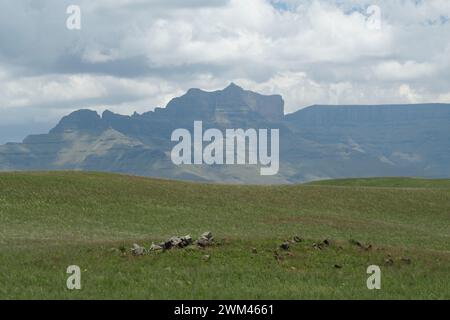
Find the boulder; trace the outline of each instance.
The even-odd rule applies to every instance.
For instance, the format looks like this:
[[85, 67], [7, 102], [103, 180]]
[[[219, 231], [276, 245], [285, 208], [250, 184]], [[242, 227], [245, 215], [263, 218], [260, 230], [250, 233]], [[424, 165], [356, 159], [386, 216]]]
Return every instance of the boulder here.
[[196, 242], [197, 245], [201, 247], [205, 247], [213, 244], [214, 238], [211, 232], [204, 232]]
[[184, 247], [191, 245], [193, 242], [192, 237], [190, 235], [186, 235], [186, 236], [181, 237], [181, 246]]
[[133, 246], [131, 250], [133, 254], [133, 255], [138, 256], [144, 255], [145, 251], [145, 248], [140, 246], [137, 244], [133, 244]]
[[206, 247], [210, 245], [211, 244], [208, 240], [201, 238], [202, 239], [198, 239], [196, 242], [197, 245], [201, 247]]
[[200, 237], [201, 239], [205, 239], [209, 241], [213, 241], [214, 238], [213, 237], [212, 233], [208, 231], [208, 232], [203, 233]]
[[285, 242], [281, 244], [280, 247], [281, 249], [285, 250], [289, 250], [290, 247], [289, 242]]
[[172, 242], [169, 240], [165, 241], [163, 244], [163, 248], [166, 250], [170, 250], [172, 247]]
[[182, 246], [182, 242], [183, 242], [181, 238], [174, 236], [175, 237], [171, 237], [167, 242], [170, 242], [172, 248], [173, 247], [180, 247]]
[[164, 247], [163, 246], [152, 243], [152, 244], [149, 250], [152, 251], [159, 251], [164, 249]]

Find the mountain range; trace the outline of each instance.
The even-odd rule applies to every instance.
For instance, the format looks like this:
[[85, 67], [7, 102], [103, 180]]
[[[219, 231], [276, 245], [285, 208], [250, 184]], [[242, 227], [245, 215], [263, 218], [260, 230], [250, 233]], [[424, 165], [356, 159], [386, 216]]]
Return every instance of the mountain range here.
[[[191, 89], [183, 96], [172, 99], [165, 108], [157, 108], [153, 111], [127, 116], [106, 111], [101, 115], [91, 110], [78, 110], [63, 118], [49, 133], [29, 136], [21, 143], [10, 143], [0, 146], [0, 171], [45, 170], [77, 170], [113, 172], [155, 177], [212, 182], [264, 184], [295, 183], [332, 178], [391, 176], [450, 178], [450, 104], [370, 105], [332, 106], [316, 105], [285, 115], [283, 98], [279, 95], [261, 95], [232, 84], [222, 90], [208, 92], [198, 89]], [[203, 120], [203, 127], [220, 129], [237, 128], [247, 129], [276, 128], [280, 130], [280, 172], [274, 176], [261, 176], [257, 165], [173, 165], [170, 156], [171, 150], [176, 143], [171, 141], [171, 133], [177, 128], [192, 130], [194, 121]]]

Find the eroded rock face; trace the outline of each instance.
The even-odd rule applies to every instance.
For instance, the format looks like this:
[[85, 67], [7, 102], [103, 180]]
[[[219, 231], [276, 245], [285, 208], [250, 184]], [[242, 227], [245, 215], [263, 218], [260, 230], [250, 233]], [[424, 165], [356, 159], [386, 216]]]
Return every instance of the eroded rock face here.
[[[47, 134], [29, 136], [21, 143], [0, 145], [0, 171], [41, 170], [80, 170], [124, 173], [142, 176], [160, 177], [186, 180], [260, 184], [296, 183], [320, 179], [389, 176], [444, 178], [450, 176], [450, 144], [448, 129], [450, 125], [450, 104], [386, 105], [364, 106], [311, 106], [284, 116], [284, 103], [282, 97], [277, 95], [263, 95], [243, 89], [232, 83], [226, 89], [209, 92], [198, 89], [192, 89], [182, 96], [172, 99], [166, 108], [158, 108], [150, 112], [125, 116], [106, 111], [101, 116], [92, 110], [79, 110], [65, 117]], [[169, 155], [173, 145], [170, 138], [173, 130], [180, 128], [192, 129], [194, 120], [203, 122], [205, 128], [232, 129], [271, 128], [280, 130], [280, 172], [275, 176], [261, 177], [255, 168], [238, 166], [227, 167], [202, 165], [196, 173], [173, 164]]]

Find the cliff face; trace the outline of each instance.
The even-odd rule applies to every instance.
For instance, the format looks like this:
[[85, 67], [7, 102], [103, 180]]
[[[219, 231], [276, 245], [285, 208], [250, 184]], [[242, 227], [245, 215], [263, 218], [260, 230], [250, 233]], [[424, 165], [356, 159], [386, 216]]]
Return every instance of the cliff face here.
[[[232, 84], [223, 90], [213, 92], [191, 89], [184, 95], [174, 99], [164, 108], [139, 115], [125, 116], [106, 111], [101, 115], [89, 110], [79, 110], [63, 118], [58, 125], [47, 134], [30, 136], [21, 143], [0, 146], [0, 171], [71, 169], [118, 172], [149, 176], [233, 183], [279, 183], [300, 182], [325, 178], [391, 176], [450, 177], [450, 105], [442, 104], [364, 106], [313, 106], [285, 116], [283, 112], [284, 102], [279, 95], [267, 96], [252, 92]], [[170, 152], [174, 144], [170, 140], [171, 132], [178, 128], [192, 129], [194, 120], [203, 120], [204, 127], [225, 128], [280, 128], [280, 173], [275, 177], [260, 177], [258, 168], [251, 166], [174, 166], [170, 159]]]
[[184, 95], [169, 102], [166, 109], [168, 114], [173, 117], [186, 117], [192, 119], [211, 121], [216, 122], [222, 120], [229, 123], [238, 121], [241, 119], [252, 121], [258, 119], [270, 122], [278, 122], [282, 120], [284, 116], [284, 101], [280, 95], [266, 96], [244, 90], [233, 83], [222, 91], [206, 92], [199, 89], [191, 89]]

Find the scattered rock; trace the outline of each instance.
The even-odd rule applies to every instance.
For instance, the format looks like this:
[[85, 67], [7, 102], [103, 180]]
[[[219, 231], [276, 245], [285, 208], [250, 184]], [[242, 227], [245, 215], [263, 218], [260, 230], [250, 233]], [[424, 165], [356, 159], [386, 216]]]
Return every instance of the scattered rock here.
[[274, 251], [274, 256], [273, 254], [274, 258], [278, 261], [276, 262], [280, 262], [285, 259], [284, 258], [284, 257], [279, 254], [278, 251]]
[[281, 249], [285, 250], [289, 250], [290, 246], [289, 242], [285, 242], [281, 244], [280, 247]]
[[172, 242], [169, 240], [168, 240], [163, 243], [162, 244], [164, 245], [162, 245], [165, 250], [170, 250], [172, 247]]
[[412, 263], [412, 259], [408, 257], [404, 257], [400, 260], [403, 262], [407, 264], [411, 264]]
[[160, 251], [164, 249], [164, 247], [163, 246], [152, 243], [152, 245], [151, 245], [149, 250], [152, 251]]
[[209, 241], [213, 241], [214, 238], [211, 232], [207, 232], [203, 233], [200, 237], [202, 239], [208, 240]]
[[360, 242], [353, 239], [352, 239], [348, 241], [350, 242], [350, 244], [357, 246], [362, 249], [366, 251], [368, 251], [372, 249], [372, 245], [370, 244], [366, 245]]
[[167, 241], [171, 243], [171, 247], [181, 247], [182, 245], [182, 241], [180, 237], [178, 237], [174, 236], [176, 237], [172, 237]]
[[200, 239], [196, 241], [196, 244], [200, 247], [205, 247], [209, 245], [209, 242], [206, 240], [204, 239]]
[[197, 245], [201, 247], [206, 247], [212, 245], [214, 241], [214, 238], [211, 232], [204, 232], [196, 242]]
[[313, 243], [312, 247], [316, 249], [321, 250], [324, 248], [324, 244], [322, 243]]
[[193, 242], [193, 240], [191, 236], [189, 235], [185, 235], [187, 236], [181, 237], [181, 242], [182, 240], [181, 244], [183, 248], [184, 247], [191, 245]]
[[362, 243], [356, 240], [352, 239], [349, 240], [350, 244], [360, 247], [364, 246], [362, 244]]
[[297, 243], [299, 243], [303, 241], [303, 239], [301, 237], [297, 236], [296, 236], [292, 239]]
[[[164, 250], [169, 250], [175, 248], [185, 248], [189, 249], [189, 248], [193, 243], [193, 238], [189, 235], [180, 237], [174, 236], [163, 242], [156, 244], [153, 242], [148, 251], [143, 247], [142, 247], [137, 244], [133, 244], [131, 251], [135, 256], [139, 256], [143, 255], [148, 252], [154, 252]], [[206, 246], [211, 244], [214, 240], [213, 236], [211, 232], [206, 232], [201, 235], [199, 240], [196, 243], [200, 246]], [[122, 252], [127, 249], [121, 247], [118, 249]]]
[[137, 256], [141, 256], [144, 255], [145, 251], [145, 248], [140, 246], [137, 244], [133, 244], [133, 246], [131, 250], [133, 254], [133, 255]]
[[210, 255], [205, 255], [201, 258], [205, 261], [209, 261], [211, 257]]
[[394, 264], [394, 260], [391, 258], [386, 258], [384, 264], [387, 266], [392, 266]]

